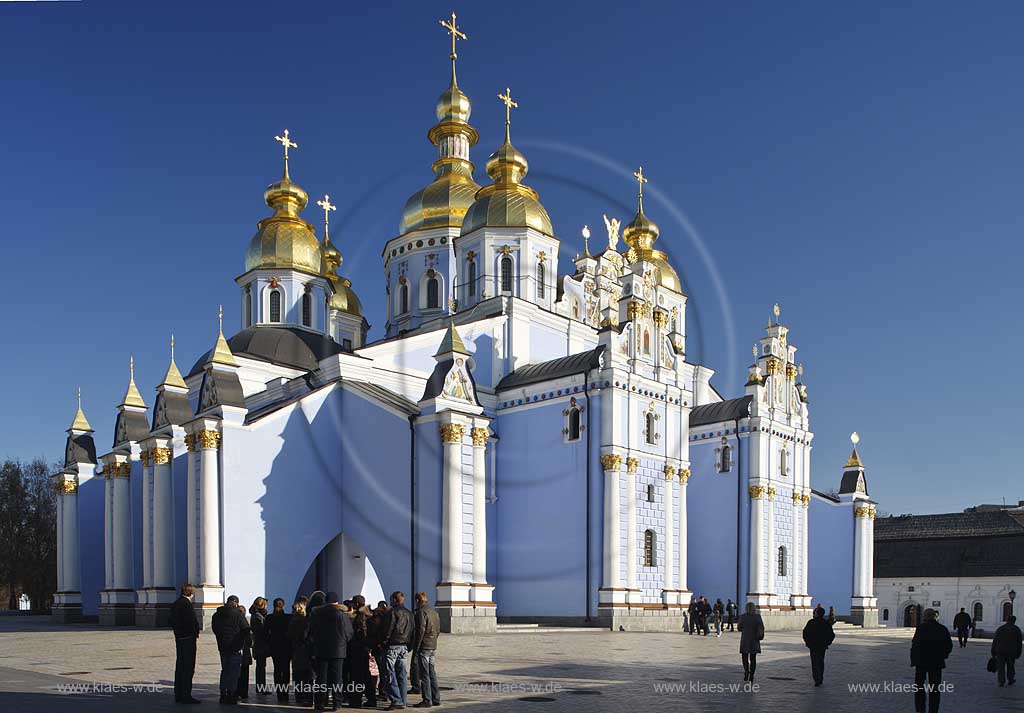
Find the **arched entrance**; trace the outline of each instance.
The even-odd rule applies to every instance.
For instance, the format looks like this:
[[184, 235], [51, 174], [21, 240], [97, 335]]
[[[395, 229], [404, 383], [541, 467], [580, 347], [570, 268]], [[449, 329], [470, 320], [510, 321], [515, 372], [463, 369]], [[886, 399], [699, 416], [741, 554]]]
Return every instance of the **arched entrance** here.
[[916, 627], [920, 621], [921, 617], [921, 605], [910, 604], [905, 607], [903, 614], [903, 627]]
[[319, 590], [336, 592], [343, 601], [357, 594], [364, 596], [371, 607], [386, 599], [375, 570], [365, 551], [357, 541], [342, 532], [325, 546], [310, 565], [295, 596], [308, 596], [312, 591]]

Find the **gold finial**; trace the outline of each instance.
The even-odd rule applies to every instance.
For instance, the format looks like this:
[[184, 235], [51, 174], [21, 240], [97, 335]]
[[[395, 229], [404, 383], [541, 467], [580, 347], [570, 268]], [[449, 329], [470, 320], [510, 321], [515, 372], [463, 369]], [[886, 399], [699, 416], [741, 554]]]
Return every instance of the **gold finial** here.
[[862, 468], [863, 466], [856, 448], [860, 440], [859, 434], [855, 431], [850, 436], [850, 440], [853, 445], [853, 449], [845, 467], [849, 467]]
[[510, 142], [510, 113], [512, 108], [518, 108], [518, 103], [512, 100], [510, 90], [507, 86], [504, 94], [498, 94], [498, 98], [505, 104], [506, 112], [506, 142]]
[[144, 408], [146, 407], [145, 403], [134, 381], [134, 358], [131, 354], [129, 363], [130, 369], [130, 382], [122, 402], [121, 406], [128, 406]]
[[778, 324], [781, 310], [779, 304], [775, 303], [773, 307], [773, 313], [776, 320], [776, 324]]
[[184, 389], [188, 388], [175, 362], [175, 339], [172, 333], [170, 340], [170, 363], [167, 371], [160, 386], [171, 386]]
[[286, 128], [283, 132], [283, 136], [274, 136], [275, 140], [282, 144], [284, 152], [284, 178], [289, 178], [288, 162], [289, 160], [289, 148], [298, 148], [298, 144], [291, 140], [289, 136], [289, 130]]
[[468, 40], [467, 35], [458, 28], [456, 14], [453, 10], [450, 23], [443, 19], [439, 21], [439, 24], [446, 29], [451, 38], [451, 53], [450, 57], [452, 64], [452, 80], [453, 86], [456, 82], [456, 62], [457, 58], [456, 47], [457, 40]]
[[68, 431], [74, 431], [93, 432], [93, 431], [82, 409], [81, 400], [81, 389], [79, 385], [77, 389], [77, 410], [75, 418]]
[[223, 333], [223, 308], [221, 304], [218, 311], [219, 332], [215, 348], [210, 361], [216, 363], [232, 366], [238, 366], [229, 347]]
[[324, 233], [325, 239], [329, 238], [329, 211], [336, 211], [336, 206], [330, 203], [329, 195], [325, 193], [323, 200], [317, 201], [317, 205], [321, 207], [324, 211], [325, 223]]
[[591, 233], [588, 225], [584, 225], [581, 232], [584, 242], [584, 248], [585, 246], [584, 255], [586, 257], [590, 257], [589, 248], [589, 240]]
[[854, 447], [855, 447], [859, 444], [860, 438], [858, 433], [855, 431], [851, 434], [850, 439]]
[[636, 172], [633, 173], [634, 178], [636, 178], [638, 183], [638, 212], [643, 212], [643, 207], [642, 201], [643, 193], [643, 185], [649, 181], [643, 174], [643, 169], [641, 165]]
[[170, 351], [171, 359], [173, 362], [174, 358], [175, 341], [173, 333], [172, 332], [170, 339]]

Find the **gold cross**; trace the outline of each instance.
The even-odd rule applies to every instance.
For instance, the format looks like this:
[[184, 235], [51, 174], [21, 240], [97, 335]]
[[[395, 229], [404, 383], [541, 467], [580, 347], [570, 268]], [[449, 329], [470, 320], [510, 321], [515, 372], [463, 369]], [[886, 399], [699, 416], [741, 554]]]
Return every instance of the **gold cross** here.
[[506, 125], [510, 125], [510, 114], [511, 108], [518, 108], [518, 103], [512, 100], [509, 88], [507, 86], [505, 94], [498, 94], [498, 98], [502, 100], [506, 107]]
[[321, 207], [324, 211], [325, 217], [325, 238], [327, 238], [329, 234], [329, 211], [334, 211], [337, 207], [330, 203], [328, 194], [325, 194], [322, 200], [317, 201], [317, 205]]
[[283, 136], [274, 136], [275, 140], [282, 144], [284, 151], [284, 173], [285, 177], [288, 177], [288, 172], [289, 148], [298, 148], [298, 144], [291, 140], [289, 136], [289, 132], [286, 128], [283, 132]]
[[451, 59], [454, 63], [457, 57], [456, 50], [456, 44], [457, 40], [468, 40], [467, 35], [458, 28], [456, 20], [456, 14], [453, 10], [450, 23], [443, 19], [438, 23], [445, 28], [451, 37]]
[[642, 198], [643, 188], [644, 183], [648, 182], [648, 180], [643, 174], [643, 170], [641, 165], [638, 169], [638, 171], [633, 173], [633, 176], [637, 179], [639, 187], [639, 197]]

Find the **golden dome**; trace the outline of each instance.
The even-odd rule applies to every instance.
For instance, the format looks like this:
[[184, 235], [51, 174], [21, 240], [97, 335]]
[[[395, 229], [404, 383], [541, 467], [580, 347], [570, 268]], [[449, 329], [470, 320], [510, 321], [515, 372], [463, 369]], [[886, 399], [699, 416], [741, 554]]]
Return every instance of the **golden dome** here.
[[467, 212], [462, 224], [461, 235], [465, 235], [481, 227], [529, 227], [548, 235], [554, 235], [549, 215], [539, 200], [538, 192], [521, 182], [528, 171], [528, 163], [524, 155], [511, 144], [506, 124], [506, 140], [488, 159], [487, 172], [493, 183], [481, 188]]
[[652, 247], [660, 235], [660, 231], [656, 223], [645, 215], [643, 208], [642, 186], [646, 181], [641, 170], [633, 176], [638, 178], [640, 189], [638, 196], [638, 212], [629, 224], [625, 226], [622, 234], [624, 242], [630, 247], [625, 254], [627, 261], [632, 264], [641, 260], [652, 264], [655, 268], [655, 282], [659, 285], [683, 294], [682, 285], [677, 273], [669, 262], [668, 256], [663, 252]]
[[668, 257], [664, 252], [654, 249], [632, 249], [626, 253], [627, 260], [632, 263], [642, 260], [655, 265], [655, 282], [659, 285], [683, 294], [681, 281], [677, 273], [669, 262]]
[[623, 238], [627, 245], [640, 249], [646, 248], [650, 249], [659, 236], [660, 231], [656, 223], [647, 217], [644, 213], [641, 205], [637, 214], [630, 223], [626, 225], [623, 231]]
[[351, 286], [351, 281], [346, 278], [339, 278], [332, 280], [335, 288], [335, 292], [331, 300], [331, 309], [335, 309], [344, 312], [358, 316], [363, 316], [361, 303]]
[[449, 122], [462, 123], [468, 123], [471, 113], [471, 104], [468, 98], [457, 85], [454, 80], [451, 84], [439, 97], [436, 106], [436, 115], [439, 123]]
[[293, 269], [320, 274], [322, 259], [319, 242], [315, 236], [313, 227], [299, 216], [299, 212], [306, 206], [308, 199], [306, 192], [299, 186], [291, 181], [286, 174], [283, 178], [267, 187], [264, 198], [268, 206], [275, 210], [274, 215], [259, 221], [257, 232], [249, 244], [245, 264], [245, 271], [264, 268], [280, 268]]

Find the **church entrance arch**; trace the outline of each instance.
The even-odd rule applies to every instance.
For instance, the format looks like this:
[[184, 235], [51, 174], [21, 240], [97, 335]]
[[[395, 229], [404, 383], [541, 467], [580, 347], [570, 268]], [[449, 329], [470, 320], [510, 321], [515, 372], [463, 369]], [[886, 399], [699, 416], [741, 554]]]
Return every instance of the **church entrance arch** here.
[[921, 606], [916, 604], [910, 604], [905, 607], [903, 615], [903, 627], [916, 627], [921, 619]]
[[310, 565], [295, 596], [308, 596], [312, 591], [336, 592], [341, 600], [348, 599], [357, 594], [364, 596], [368, 605], [374, 607], [380, 600], [387, 600], [373, 565], [364, 549], [357, 541], [346, 534], [342, 532], [329, 542], [318, 554]]

